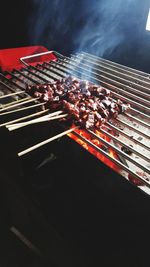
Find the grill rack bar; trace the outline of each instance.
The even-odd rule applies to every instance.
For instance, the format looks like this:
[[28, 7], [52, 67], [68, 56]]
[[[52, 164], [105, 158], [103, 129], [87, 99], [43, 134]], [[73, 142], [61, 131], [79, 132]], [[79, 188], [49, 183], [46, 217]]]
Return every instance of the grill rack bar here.
[[123, 70], [127, 73], [129, 73], [133, 76], [135, 76], [135, 77], [143, 80], [144, 79], [145, 81], [149, 81], [150, 77], [150, 74], [148, 73], [143, 72], [120, 64], [106, 59], [104, 59], [100, 57], [93, 55], [90, 54], [86, 52], [83, 52], [81, 53], [87, 56], [91, 56], [89, 57], [97, 60], [98, 60], [103, 63], [113, 66], [113, 68], [120, 69], [118, 70]]
[[[128, 145], [124, 142], [120, 140], [113, 135], [106, 131], [101, 127], [100, 130], [102, 133], [106, 134], [107, 137], [108, 135], [111, 139], [112, 140], [116, 141], [116, 142], [125, 147], [128, 148]], [[150, 157], [147, 157], [147, 155], [142, 154], [137, 150], [131, 147], [130, 146], [130, 151], [131, 151], [136, 154], [143, 158], [144, 159], [148, 161], [150, 161]]]
[[[19, 77], [15, 75], [15, 73], [20, 74], [18, 75], [22, 76], [31, 82], [32, 85], [33, 83], [36, 84], [38, 84], [38, 81], [32, 78], [28, 75], [26, 75], [23, 71], [25, 71], [25, 69], [22, 69], [22, 72], [19, 70], [15, 69], [14, 71], [13, 69], [13, 72], [15, 76], [15, 77]], [[28, 83], [27, 83], [28, 85], [30, 84]]]
[[122, 168], [130, 174], [137, 178], [139, 180], [143, 182], [143, 184], [144, 184], [149, 187], [150, 187], [150, 183], [138, 175], [122, 163], [116, 159], [113, 159], [115, 158], [108, 156], [110, 155], [105, 152], [105, 151], [94, 144], [86, 138], [76, 132], [73, 132], [73, 134], [86, 143], [91, 147], [95, 149], [98, 153], [99, 152], [107, 158], [111, 160], [112, 162], [116, 164], [120, 167]]
[[[81, 54], [77, 54], [76, 56], [71, 56], [77, 59], [79, 58], [80, 61], [81, 57], [84, 64], [84, 61], [86, 65], [86, 62], [90, 64], [92, 63], [95, 66], [97, 66], [93, 68], [101, 71], [101, 68], [107, 76], [110, 71], [111, 75], [114, 75], [114, 77], [119, 79], [120, 80], [124, 81], [122, 82], [124, 83], [130, 87], [131, 86], [133, 86], [132, 89], [136, 88], [138, 89], [134, 92], [138, 92], [138, 94], [142, 93], [140, 90], [139, 92], [137, 91], [142, 89], [142, 90], [145, 94], [145, 96], [149, 97], [150, 89], [150, 82], [146, 81], [142, 81], [138, 78], [135, 79], [135, 78], [131, 76], [126, 74], [127, 73], [122, 73], [121, 68], [120, 71], [117, 71], [109, 64], [104, 63], [99, 60], [94, 60], [89, 56], [85, 56]], [[145, 86], [142, 85], [145, 84]]]
[[148, 150], [150, 150], [150, 148], [148, 147], [143, 143], [134, 138], [133, 136], [129, 135], [122, 130], [112, 124], [108, 122], [105, 124], [107, 125], [113, 129], [118, 132], [122, 135], [126, 137], [130, 140], [131, 140], [137, 144], [138, 144], [144, 148]]
[[133, 159], [125, 153], [112, 144], [102, 138], [96, 134], [93, 132], [95, 131], [87, 130], [88, 134], [89, 133], [104, 144], [105, 145], [110, 148], [111, 148], [120, 155], [127, 159], [137, 166], [144, 170], [146, 172], [150, 174], [150, 169], [149, 169], [145, 166], [140, 164], [134, 159]]

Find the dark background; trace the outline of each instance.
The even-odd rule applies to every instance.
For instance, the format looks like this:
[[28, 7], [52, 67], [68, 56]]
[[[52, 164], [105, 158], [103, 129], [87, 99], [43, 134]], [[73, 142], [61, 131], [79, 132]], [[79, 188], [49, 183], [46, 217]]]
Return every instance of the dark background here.
[[1, 37], [0, 48], [6, 48], [33, 45], [43, 45], [50, 49], [58, 51], [64, 54], [68, 54], [83, 50], [103, 57], [137, 69], [149, 72], [150, 52], [149, 54], [150, 32], [145, 30], [146, 22], [149, 9], [149, 0], [112, 0], [114, 1], [106, 0], [78, 0], [74, 1], [64, 0], [33, 0], [19, 1], [15, 0], [13, 1], [3, 1], [1, 8], [0, 24], [1, 26]]

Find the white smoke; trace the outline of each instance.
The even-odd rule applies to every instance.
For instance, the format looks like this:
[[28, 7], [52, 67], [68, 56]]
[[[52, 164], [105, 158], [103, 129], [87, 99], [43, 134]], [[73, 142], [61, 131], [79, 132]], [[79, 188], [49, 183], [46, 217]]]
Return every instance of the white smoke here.
[[127, 39], [132, 42], [134, 29], [138, 31], [139, 21], [139, 8], [136, 14], [137, 6], [142, 1], [138, 0], [66, 0], [33, 0], [33, 10], [29, 21], [30, 25], [31, 44], [41, 44], [51, 49], [57, 49], [61, 52], [73, 52], [84, 51], [95, 54], [99, 56], [108, 56], [127, 42]]

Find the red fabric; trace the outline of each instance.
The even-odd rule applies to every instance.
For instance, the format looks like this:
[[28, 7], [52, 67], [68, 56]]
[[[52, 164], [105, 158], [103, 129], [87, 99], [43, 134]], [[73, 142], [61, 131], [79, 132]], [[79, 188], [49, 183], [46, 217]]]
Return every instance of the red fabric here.
[[[20, 58], [26, 56], [49, 51], [46, 48], [42, 46], [28, 46], [26, 47], [12, 48], [8, 49], [4, 49], [0, 50], [0, 67], [1, 67], [3, 71], [12, 71], [13, 68], [19, 69], [25, 65], [20, 62]], [[38, 63], [47, 60], [56, 60], [56, 58], [54, 54], [52, 53], [50, 54], [36, 57], [32, 59], [30, 59], [30, 65], [34, 65]], [[36, 60], [36, 63], [35, 62]]]

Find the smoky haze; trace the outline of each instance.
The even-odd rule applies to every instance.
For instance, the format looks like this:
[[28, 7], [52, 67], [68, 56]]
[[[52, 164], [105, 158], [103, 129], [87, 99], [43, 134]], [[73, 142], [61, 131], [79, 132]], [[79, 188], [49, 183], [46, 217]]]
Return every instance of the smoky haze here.
[[142, 15], [140, 6], [142, 1], [136, 0], [75, 0], [77, 1], [71, 0], [32, 0], [32, 10], [30, 14], [29, 25], [29, 29], [30, 39], [32, 44], [44, 44], [47, 48], [56, 50], [66, 54], [72, 52], [86, 51], [95, 55], [108, 57], [117, 50], [120, 51], [124, 45], [128, 46], [131, 43], [138, 42], [141, 30], [140, 21]]

